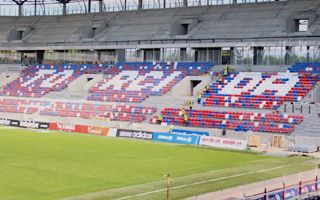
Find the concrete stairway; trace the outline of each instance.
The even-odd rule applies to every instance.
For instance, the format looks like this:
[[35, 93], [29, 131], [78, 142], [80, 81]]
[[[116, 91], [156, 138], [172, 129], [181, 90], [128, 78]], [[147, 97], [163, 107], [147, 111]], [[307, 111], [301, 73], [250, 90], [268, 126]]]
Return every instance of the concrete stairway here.
[[[294, 109], [292, 109], [292, 107], [291, 103], [286, 103], [287, 107], [285, 113], [290, 114], [299, 114], [304, 116], [304, 120], [301, 125], [296, 125], [295, 131], [292, 134], [292, 136], [305, 136], [316, 137], [320, 137], [320, 119], [318, 115], [319, 112], [320, 114], [320, 104], [297, 103], [294, 103]], [[280, 111], [284, 111], [284, 105], [278, 110]], [[310, 107], [310, 114], [309, 111], [309, 105]], [[302, 112], [301, 110], [302, 107]]]

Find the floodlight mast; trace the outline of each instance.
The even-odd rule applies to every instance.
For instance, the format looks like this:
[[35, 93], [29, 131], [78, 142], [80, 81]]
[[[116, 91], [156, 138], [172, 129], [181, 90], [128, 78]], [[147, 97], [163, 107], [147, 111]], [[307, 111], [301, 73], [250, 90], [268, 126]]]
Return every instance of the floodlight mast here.
[[188, 0], [183, 0], [183, 7], [187, 7], [188, 5]]
[[14, 2], [18, 5], [19, 9], [19, 11], [18, 15], [20, 16], [24, 15], [22, 13], [22, 8], [23, 4], [28, 0], [13, 0], [13, 2]]
[[91, 2], [93, 1], [89, 0], [88, 1], [88, 13], [91, 13]]
[[138, 10], [141, 10], [143, 7], [143, 0], [139, 0], [138, 3]]
[[63, 12], [62, 12], [64, 16], [65, 14], [66, 16], [67, 12], [66, 6], [68, 2], [69, 4], [70, 0], [56, 0], [59, 2], [63, 4]]
[[103, 0], [99, 0], [99, 13], [102, 13], [103, 11]]

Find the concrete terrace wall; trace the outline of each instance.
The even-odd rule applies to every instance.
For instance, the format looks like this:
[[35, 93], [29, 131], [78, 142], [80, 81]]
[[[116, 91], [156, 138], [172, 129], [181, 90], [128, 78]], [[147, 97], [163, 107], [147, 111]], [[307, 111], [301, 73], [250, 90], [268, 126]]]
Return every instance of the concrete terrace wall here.
[[[73, 93], [88, 93], [89, 89], [91, 88], [103, 79], [103, 75], [101, 74], [86, 74], [78, 78], [72, 82], [68, 85], [68, 92]], [[88, 82], [89, 77], [92, 80]]]
[[[203, 90], [206, 84], [210, 84], [212, 79], [210, 76], [187, 76], [175, 86], [172, 89], [168, 94], [176, 97], [191, 96], [197, 95], [200, 91], [202, 91]], [[196, 87], [192, 88], [192, 81], [201, 81]]]
[[20, 73], [18, 72], [2, 72], [0, 75], [0, 86], [3, 86], [18, 78], [20, 75]]
[[320, 103], [320, 84], [318, 84], [315, 89], [311, 92], [311, 95], [312, 101], [319, 103]]

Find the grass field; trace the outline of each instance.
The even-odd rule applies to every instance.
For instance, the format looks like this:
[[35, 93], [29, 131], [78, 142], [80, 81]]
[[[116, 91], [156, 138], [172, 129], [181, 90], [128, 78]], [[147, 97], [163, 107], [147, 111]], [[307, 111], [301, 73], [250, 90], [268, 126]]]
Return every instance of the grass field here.
[[[136, 140], [103, 137], [65, 133], [42, 133], [19, 129], [12, 129], [0, 128], [0, 200], [44, 200], [69, 198], [67, 199], [88, 199], [92, 200], [105, 199], [115, 199], [132, 195], [158, 190], [145, 195], [129, 198], [133, 199], [164, 199], [166, 193], [160, 189], [164, 189], [164, 174], [170, 173], [172, 177], [172, 187], [182, 186], [171, 191], [171, 199], [180, 199], [185, 197], [274, 177], [306, 170], [313, 168], [313, 160], [309, 158], [295, 157], [286, 158], [272, 157], [243, 152], [229, 151], [180, 145], [166, 144]], [[187, 186], [190, 184], [211, 179], [218, 180]], [[87, 193], [98, 192], [91, 194]]]

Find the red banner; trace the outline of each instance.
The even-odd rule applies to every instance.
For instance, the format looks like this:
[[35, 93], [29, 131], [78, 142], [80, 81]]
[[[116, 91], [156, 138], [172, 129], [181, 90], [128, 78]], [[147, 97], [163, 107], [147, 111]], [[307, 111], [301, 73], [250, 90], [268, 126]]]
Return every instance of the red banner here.
[[108, 134], [108, 130], [110, 129], [101, 127], [96, 127], [88, 126], [88, 130], [87, 128], [89, 134], [99, 135], [103, 136], [107, 136]]
[[99, 135], [103, 136], [107, 136], [108, 134], [108, 130], [110, 129], [103, 127], [98, 127], [82, 125], [63, 124], [61, 123], [50, 123], [49, 128], [49, 130], [58, 130], [68, 132], [75, 132], [89, 134]]

